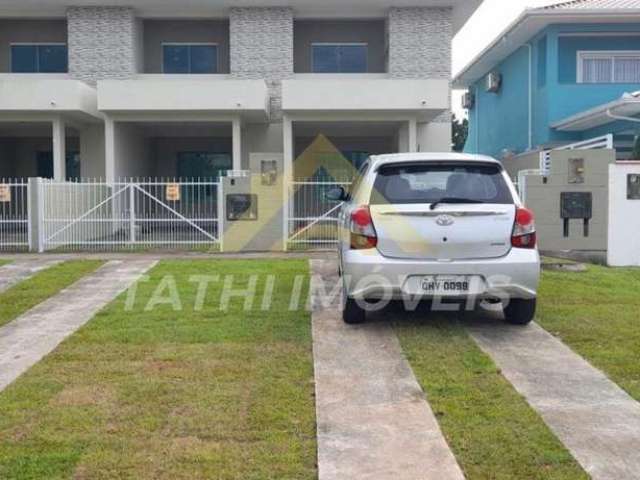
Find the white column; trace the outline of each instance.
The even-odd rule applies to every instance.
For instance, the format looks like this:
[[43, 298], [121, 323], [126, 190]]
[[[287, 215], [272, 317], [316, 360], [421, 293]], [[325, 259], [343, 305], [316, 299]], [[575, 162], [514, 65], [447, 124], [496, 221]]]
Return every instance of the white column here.
[[105, 182], [115, 182], [116, 167], [115, 169], [116, 162], [115, 145], [116, 140], [115, 137], [115, 124], [112, 118], [106, 117], [105, 122]]
[[283, 140], [284, 146], [283, 151], [284, 155], [283, 176], [283, 240], [284, 250], [287, 250], [287, 241], [289, 237], [289, 219], [292, 206], [290, 195], [291, 191], [291, 183], [293, 179], [294, 144], [293, 123], [289, 116], [283, 115]]
[[232, 123], [232, 136], [233, 158], [233, 170], [236, 171], [242, 170], [242, 124], [240, 118], [235, 118]]
[[408, 123], [408, 152], [413, 153], [418, 152], [418, 146], [417, 123], [417, 119], [411, 119]]
[[62, 118], [58, 118], [52, 121], [52, 133], [53, 155], [53, 167], [54, 179], [60, 181], [66, 181], [66, 128], [64, 120]]
[[397, 148], [398, 153], [407, 153], [409, 150], [408, 144], [409, 140], [408, 123], [406, 122], [402, 122], [398, 130], [397, 137], [397, 144], [398, 142]]

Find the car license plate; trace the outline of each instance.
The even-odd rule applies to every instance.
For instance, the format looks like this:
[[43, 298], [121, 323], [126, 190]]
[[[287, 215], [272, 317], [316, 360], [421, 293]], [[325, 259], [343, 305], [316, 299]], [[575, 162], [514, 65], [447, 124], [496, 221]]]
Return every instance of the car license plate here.
[[470, 293], [470, 279], [466, 276], [424, 276], [421, 281], [421, 287], [423, 292], [430, 295], [440, 295], [444, 296], [449, 295], [458, 295]]

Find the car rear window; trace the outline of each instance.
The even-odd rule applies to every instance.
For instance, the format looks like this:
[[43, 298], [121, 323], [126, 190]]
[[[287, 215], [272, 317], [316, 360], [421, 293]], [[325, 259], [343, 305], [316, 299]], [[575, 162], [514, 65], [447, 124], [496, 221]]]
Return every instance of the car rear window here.
[[513, 204], [514, 200], [499, 167], [495, 165], [448, 163], [431, 163], [427, 164], [395, 165], [382, 166], [377, 173], [370, 204], [399, 204], [434, 203], [448, 198], [461, 199], [467, 199], [474, 203]]

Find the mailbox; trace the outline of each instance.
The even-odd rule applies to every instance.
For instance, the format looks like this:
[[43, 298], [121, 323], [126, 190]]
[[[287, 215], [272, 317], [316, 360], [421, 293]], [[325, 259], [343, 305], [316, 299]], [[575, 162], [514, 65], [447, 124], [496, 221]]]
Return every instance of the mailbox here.
[[583, 220], [583, 231], [584, 237], [589, 237], [589, 224], [593, 214], [593, 196], [591, 192], [561, 192], [561, 217], [563, 220], [563, 228], [564, 238], [569, 237], [570, 233], [570, 220], [575, 219], [579, 219]]
[[561, 195], [561, 218], [566, 219], [592, 219], [592, 192], [563, 192]]
[[226, 197], [226, 201], [227, 221], [256, 221], [258, 218], [258, 197], [254, 194], [228, 194]]

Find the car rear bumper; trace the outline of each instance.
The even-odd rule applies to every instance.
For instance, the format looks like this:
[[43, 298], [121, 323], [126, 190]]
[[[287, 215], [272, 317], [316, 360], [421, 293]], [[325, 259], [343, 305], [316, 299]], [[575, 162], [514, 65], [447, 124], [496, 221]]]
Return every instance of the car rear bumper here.
[[459, 297], [476, 296], [480, 298], [535, 298], [540, 278], [540, 257], [537, 250], [512, 248], [508, 254], [500, 258], [441, 262], [386, 258], [377, 249], [367, 250], [345, 250], [342, 255], [342, 270], [345, 287], [348, 295], [357, 298], [381, 298], [402, 299], [412, 294], [407, 292], [408, 278], [429, 275], [454, 275], [478, 277], [482, 279], [481, 288]]

